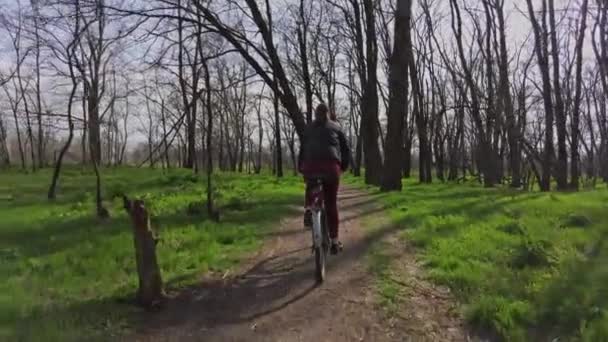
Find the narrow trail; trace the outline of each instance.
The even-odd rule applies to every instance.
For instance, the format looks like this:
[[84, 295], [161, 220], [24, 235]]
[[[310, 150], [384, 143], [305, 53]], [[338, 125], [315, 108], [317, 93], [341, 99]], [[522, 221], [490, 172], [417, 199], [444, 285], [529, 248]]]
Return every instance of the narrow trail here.
[[[354, 189], [342, 189], [340, 193], [341, 238], [345, 246], [344, 252], [329, 259], [326, 283], [315, 286], [313, 271], [314, 265], [310, 248], [311, 243], [310, 232], [303, 229], [301, 216], [284, 219], [276, 230], [270, 234], [260, 251], [243, 264], [235, 274], [207, 280], [174, 296], [164, 311], [144, 316], [145, 322], [129, 340], [144, 341], [394, 341], [468, 341], [461, 322], [453, 312], [453, 306], [448, 298], [421, 278], [411, 290], [411, 297], [402, 307], [410, 313], [391, 318], [378, 304], [372, 276], [369, 274], [366, 253], [375, 241], [395, 241], [396, 227], [388, 225], [369, 231], [362, 228], [362, 220], [368, 221], [366, 217], [380, 217], [382, 209], [374, 197]], [[420, 271], [412, 253], [404, 252], [399, 256], [399, 267], [414, 278], [420, 277]]]

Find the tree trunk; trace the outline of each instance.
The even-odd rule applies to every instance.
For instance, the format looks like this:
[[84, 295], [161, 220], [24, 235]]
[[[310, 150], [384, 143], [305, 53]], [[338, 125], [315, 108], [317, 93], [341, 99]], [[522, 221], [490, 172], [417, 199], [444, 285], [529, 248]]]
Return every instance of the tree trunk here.
[[355, 156], [355, 161], [353, 169], [353, 173], [355, 177], [360, 177], [361, 175], [361, 168], [363, 156], [363, 139], [362, 135], [363, 133], [362, 131], [363, 127], [360, 123], [359, 127], [359, 131], [358, 136], [356, 141]]
[[555, 114], [557, 131], [558, 151], [557, 164], [555, 170], [557, 185], [558, 190], [566, 190], [568, 187], [567, 172], [568, 174], [568, 160], [566, 142], [566, 121], [567, 121], [562, 94], [561, 86], [560, 65], [559, 53], [560, 47], [557, 38], [557, 26], [555, 16], [554, 0], [548, 0], [549, 6], [549, 13], [550, 25], [549, 32], [551, 43], [551, 52], [552, 58], [555, 107]]
[[161, 122], [163, 133], [163, 134], [164, 156], [167, 170], [171, 168], [169, 154], [169, 148], [167, 140], [166, 118], [165, 113], [165, 106], [164, 99], [161, 99]]
[[101, 181], [101, 177], [98, 164], [94, 159], [90, 159], [93, 165], [94, 171], [96, 178], [96, 214], [99, 219], [105, 219], [109, 217], [109, 213], [107, 209], [103, 205], [102, 198]]
[[[600, 170], [600, 174], [603, 180], [608, 183], [608, 121], [607, 116], [608, 80], [608, 3], [605, 1], [597, 0], [597, 19], [591, 35], [592, 39], [592, 45], [599, 70], [600, 81], [603, 91], [603, 95], [600, 91], [596, 91], [594, 95], [594, 100], [599, 102], [597, 107], [599, 108], [598, 115], [598, 120], [600, 136], [600, 146], [598, 155]], [[599, 42], [595, 39], [599, 37]], [[599, 28], [599, 34], [596, 33]]]
[[276, 163], [276, 175], [279, 179], [283, 177], [283, 168], [282, 151], [282, 147], [280, 127], [279, 106], [279, 101], [276, 95], [273, 98], [274, 115], [275, 123], [275, 142], [276, 148], [275, 153], [276, 153], [275, 157]]
[[13, 108], [13, 113], [16, 131], [17, 140], [19, 153], [21, 162], [21, 166], [22, 170], [25, 170], [26, 168], [25, 154], [22, 140], [21, 136], [20, 127], [17, 115], [17, 108], [15, 108], [14, 110]]
[[224, 139], [224, 117], [223, 112], [219, 112], [220, 125], [219, 128], [219, 137], [218, 158], [218, 164], [219, 170], [223, 171], [225, 170], [224, 151], [224, 141], [227, 139]]
[[495, 36], [492, 13], [489, 8], [488, 3], [484, 1], [484, 5], [486, 16], [485, 52], [486, 82], [487, 91], [486, 104], [487, 108], [486, 113], [485, 142], [482, 150], [484, 154], [484, 158], [480, 160], [484, 167], [479, 171], [483, 174], [485, 186], [492, 186], [500, 181], [500, 172], [498, 152], [499, 132], [498, 111], [497, 107], [501, 104], [495, 102], [495, 87], [494, 64], [492, 45], [492, 37]]
[[408, 51], [411, 47], [408, 43], [408, 37], [410, 33], [411, 0], [398, 0], [396, 5], [394, 31], [394, 47], [390, 58], [389, 75], [389, 101], [387, 117], [387, 143], [385, 147], [385, 161], [381, 189], [384, 191], [402, 190], [402, 173], [404, 130], [407, 117], [408, 67]]
[[484, 127], [480, 106], [481, 104], [475, 81], [469, 63], [467, 62], [463, 45], [462, 30], [462, 21], [459, 7], [456, 0], [450, 0], [452, 15], [452, 28], [455, 34], [459, 57], [463, 68], [465, 81], [470, 92], [470, 111], [477, 134], [477, 145], [481, 145], [484, 155], [490, 162], [485, 161], [479, 166], [480, 176], [483, 175], [484, 186], [489, 187], [493, 186], [496, 182], [494, 165], [491, 161], [494, 157], [494, 153], [490, 139], [490, 127]]
[[532, 4], [532, 0], [527, 0], [528, 11], [532, 25], [535, 38], [535, 50], [537, 57], [539, 69], [542, 77], [542, 92], [544, 101], [545, 117], [545, 123], [544, 150], [542, 160], [542, 174], [539, 180], [539, 184], [541, 191], [550, 191], [551, 173], [554, 155], [553, 135], [554, 113], [554, 109], [552, 97], [551, 82], [549, 74], [549, 68], [548, 53], [547, 49], [548, 43], [546, 35], [546, 11], [545, 3], [543, 0], [543, 9], [541, 14], [543, 19], [543, 27], [545, 30], [541, 30], [541, 26], [539, 24]]
[[[588, 1], [589, 0], [583, 0], [581, 8], [581, 20], [579, 30], [579, 34], [577, 39], [576, 48], [575, 94], [572, 120], [571, 125], [571, 138], [572, 142], [571, 149], [571, 177], [570, 188], [578, 191], [579, 185], [580, 168], [579, 163], [580, 159], [579, 152], [580, 122], [580, 115], [582, 96], [582, 70], [583, 46], [585, 37]], [[592, 126], [590, 130], [594, 130]]]
[[42, 169], [45, 165], [44, 136], [42, 125], [42, 111], [41, 88], [40, 61], [41, 49], [39, 29], [40, 17], [38, 2], [33, 0], [31, 3], [33, 9], [34, 19], [35, 49], [35, 61], [36, 83], [36, 99], [37, 109], [38, 137], [37, 141], [38, 151], [38, 167]]
[[509, 72], [509, 58], [506, 43], [506, 28], [503, 8], [504, 6], [504, 1], [496, 1], [496, 8], [499, 27], [500, 46], [499, 63], [499, 85], [500, 99], [505, 116], [507, 125], [507, 139], [509, 147], [509, 168], [511, 175], [510, 187], [518, 189], [521, 185], [521, 154], [519, 129], [516, 124], [513, 102], [510, 89]]
[[[16, 70], [18, 81], [19, 87], [21, 94], [21, 99], [23, 103], [26, 116], [26, 125], [28, 137], [30, 144], [30, 152], [32, 166], [32, 170], [35, 171], [36, 169], [35, 146], [33, 136], [33, 134], [30, 117], [30, 113], [28, 101], [26, 94], [26, 89], [23, 83], [23, 79], [21, 75], [21, 66], [20, 62], [17, 66], [17, 72]], [[19, 57], [19, 53], [17, 53], [18, 59]]]
[[85, 81], [83, 89], [82, 106], [83, 124], [81, 140], [81, 148], [82, 166], [86, 165], [88, 160], [87, 155], [87, 140], [88, 136], [87, 133], [88, 127], [88, 123], [87, 116], [88, 118], [87, 109], [87, 104], [86, 104], [88, 96], [88, 88]]
[[6, 166], [9, 167], [11, 163], [9, 151], [7, 141], [7, 131], [3, 120], [0, 116], [0, 167]]
[[430, 167], [430, 145], [427, 128], [426, 120], [423, 113], [423, 96], [421, 91], [415, 63], [413, 60], [413, 55], [410, 54], [409, 59], [410, 76], [412, 83], [412, 89], [414, 105], [413, 106], [413, 112], [415, 119], [419, 143], [419, 181], [422, 183], [431, 183], [432, 179]]
[[405, 178], [410, 178], [411, 176], [411, 169], [412, 143], [413, 137], [409, 130], [406, 130], [404, 145], [404, 149], [403, 170], [402, 170], [404, 179]]
[[313, 94], [309, 68], [307, 43], [308, 35], [308, 23], [306, 20], [304, 10], [304, 0], [300, 0], [299, 9], [300, 23], [298, 24], [297, 33], [300, 60], [302, 67], [302, 74], [304, 85], [306, 104], [306, 122], [308, 123], [312, 122], [313, 100]]
[[98, 99], [99, 89], [98, 80], [94, 79], [91, 83], [88, 93], [88, 99], [87, 103], [88, 107], [88, 127], [89, 149], [90, 159], [99, 165], [101, 161], [101, 153], [100, 130], [99, 103], [99, 97]]
[[262, 98], [260, 97], [257, 109], [256, 108], [258, 124], [257, 130], [258, 128], [258, 142], [257, 161], [254, 170], [256, 174], [260, 174], [262, 167], [263, 142], [263, 140], [264, 132], [262, 123], [261, 108], [261, 104]]
[[367, 81], [363, 89], [362, 110], [362, 120], [361, 124], [362, 128], [364, 161], [365, 167], [365, 184], [380, 185], [382, 173], [382, 159], [379, 146], [378, 113], [377, 72], [377, 49], [375, 19], [375, 1], [371, 0], [363, 0], [366, 23], [366, 46], [367, 54], [366, 58], [367, 72]]
[[160, 269], [157, 262], [156, 249], [157, 240], [151, 227], [149, 214], [143, 200], [129, 200], [126, 196], [123, 197], [124, 207], [131, 219], [132, 223], [138, 280], [139, 284], [136, 297], [138, 304], [149, 310], [156, 309], [164, 303], [165, 297]]
[[213, 146], [212, 142], [213, 130], [213, 119], [212, 94], [211, 77], [208, 66], [206, 57], [203, 54], [202, 46], [199, 46], [199, 52], [201, 56], [201, 60], [205, 74], [205, 91], [206, 95], [205, 100], [205, 105], [207, 117], [207, 133], [206, 135], [207, 139], [206, 143], [207, 153], [207, 212], [208, 216], [217, 222], [220, 219], [219, 214], [215, 209], [214, 200], [214, 191], [212, 179], [213, 179]]
[[62, 148], [56, 161], [52, 179], [47, 196], [49, 200], [54, 200], [56, 197], [56, 187], [57, 183], [61, 170], [63, 159], [70, 147], [73, 139], [74, 133], [74, 126], [72, 118], [72, 106], [76, 90], [78, 85], [76, 79], [73, 74], [72, 68], [70, 65], [70, 72], [72, 75], [72, 80], [73, 84], [72, 88], [71, 93], [68, 99], [67, 114], [69, 134], [68, 132], [68, 138], [65, 144]]
[[436, 131], [434, 139], [434, 152], [436, 164], [436, 171], [437, 177], [440, 181], [445, 182], [445, 164], [443, 140], [440, 132], [442, 123], [442, 118], [443, 117], [439, 116], [438, 121], [436, 125]]

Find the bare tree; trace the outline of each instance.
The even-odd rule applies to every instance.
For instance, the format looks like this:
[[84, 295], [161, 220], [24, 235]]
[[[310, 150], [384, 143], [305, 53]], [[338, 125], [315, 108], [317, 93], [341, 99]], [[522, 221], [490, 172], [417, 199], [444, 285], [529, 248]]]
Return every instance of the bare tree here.
[[408, 69], [410, 62], [408, 57], [412, 57], [411, 48], [410, 28], [411, 6], [411, 1], [407, 0], [398, 0], [396, 6], [394, 32], [394, 39], [393, 50], [390, 58], [389, 81], [389, 98], [387, 130], [387, 140], [384, 170], [382, 185], [382, 190], [401, 190], [402, 186], [402, 169], [404, 129], [407, 116]]
[[[8, 34], [15, 56], [16, 63], [14, 80], [13, 84], [17, 92], [13, 100], [8, 99], [12, 104], [15, 121], [15, 125], [18, 126], [17, 117], [21, 105], [25, 114], [27, 138], [29, 142], [31, 163], [32, 170], [36, 170], [35, 146], [30, 114], [31, 115], [29, 99], [27, 93], [29, 86], [29, 80], [23, 72], [23, 63], [29, 53], [29, 49], [24, 49], [23, 42], [24, 31], [25, 25], [23, 11], [20, 0], [18, 0], [15, 18], [9, 18], [5, 16], [0, 17], [0, 22]], [[20, 143], [23, 157], [22, 165], [25, 169], [25, 147]]]
[[538, 67], [542, 77], [542, 90], [545, 112], [545, 132], [544, 149], [542, 160], [542, 174], [539, 183], [542, 191], [550, 191], [551, 172], [554, 156], [553, 134], [554, 114], [554, 108], [552, 94], [552, 89], [549, 71], [548, 43], [547, 36], [546, 13], [546, 1], [543, 0], [543, 6], [541, 14], [542, 26], [537, 20], [533, 5], [531, 0], [527, 0], [528, 7], [528, 11], [532, 25], [535, 38], [535, 51], [537, 58]]
[[[500, 106], [506, 120], [506, 129], [509, 151], [509, 168], [511, 175], [510, 187], [517, 188], [521, 187], [521, 164], [520, 131], [515, 117], [513, 99], [511, 92], [511, 85], [509, 77], [510, 73], [509, 68], [509, 57], [507, 47], [506, 27], [504, 13], [504, 0], [494, 0], [492, 4], [496, 14], [496, 18], [498, 22], [499, 46], [498, 62], [499, 74], [498, 91], [500, 95], [498, 99]], [[486, 9], [490, 8], [486, 4]]]
[[581, 13], [580, 26], [578, 30], [578, 35], [576, 43], [576, 65], [575, 78], [576, 76], [575, 86], [574, 105], [572, 113], [571, 130], [571, 176], [570, 187], [574, 189], [578, 190], [580, 173], [579, 161], [580, 157], [579, 152], [580, 122], [580, 116], [582, 97], [582, 72], [583, 46], [585, 37], [588, 6], [588, 0], [583, 0], [581, 7]]
[[[24, 171], [26, 168], [25, 152], [23, 144], [19, 120], [18, 118], [19, 107], [21, 100], [17, 93], [11, 95], [8, 82], [3, 84], [3, 89], [10, 106], [11, 111], [13, 115], [15, 130], [16, 135], [19, 154], [21, 162], [21, 167]], [[13, 79], [12, 84], [15, 91], [18, 91], [18, 87]]]
[[467, 60], [463, 43], [462, 28], [462, 18], [460, 8], [456, 0], [450, 0], [452, 15], [452, 27], [455, 34], [459, 57], [464, 75], [464, 80], [469, 90], [470, 102], [470, 113], [476, 130], [477, 148], [476, 156], [483, 156], [483, 159], [479, 158], [480, 166], [480, 170], [483, 175], [484, 186], [494, 186], [498, 180], [496, 172], [497, 169], [496, 152], [492, 143], [492, 122], [484, 126], [481, 110], [481, 103], [476, 82], [470, 64]]
[[51, 49], [58, 60], [62, 60], [67, 66], [72, 86], [69, 94], [67, 106], [68, 137], [60, 152], [55, 164], [53, 175], [47, 196], [50, 201], [56, 199], [56, 189], [65, 155], [70, 148], [74, 135], [74, 121], [72, 115], [73, 106], [76, 96], [76, 92], [80, 83], [75, 65], [79, 63], [77, 56], [78, 48], [80, 44], [81, 32], [80, 16], [78, 14], [80, 11], [80, 0], [74, 0], [74, 13], [76, 13], [73, 18], [72, 37], [66, 46], [60, 39], [54, 43], [58, 44]]
[[600, 130], [600, 137], [601, 141], [600, 145], [601, 175], [605, 182], [608, 182], [608, 122], [607, 118], [608, 106], [605, 99], [608, 97], [608, 5], [606, 1], [596, 0], [597, 7], [594, 26], [591, 34], [593, 51], [595, 55], [599, 70], [599, 80], [602, 87], [603, 93], [598, 102], [598, 118]]

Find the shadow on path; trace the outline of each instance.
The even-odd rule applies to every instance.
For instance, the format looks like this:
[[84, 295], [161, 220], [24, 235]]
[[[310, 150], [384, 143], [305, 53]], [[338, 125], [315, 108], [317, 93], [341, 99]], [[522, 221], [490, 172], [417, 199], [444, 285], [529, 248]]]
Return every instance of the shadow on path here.
[[[266, 256], [254, 258], [255, 263], [244, 272], [227, 279], [212, 279], [182, 290], [170, 300], [165, 311], [154, 314], [145, 314], [139, 330], [146, 335], [171, 331], [176, 328], [182, 331], [198, 331], [197, 336], [203, 335], [206, 339], [221, 338], [227, 329], [233, 334], [240, 329], [243, 333], [260, 318], [274, 314], [282, 315], [281, 311], [308, 297], [306, 307], [311, 316], [315, 316], [314, 310], [324, 310], [316, 303], [325, 301], [321, 295], [324, 291], [317, 291], [327, 286], [317, 286], [314, 280], [314, 263], [310, 247], [310, 232], [299, 227], [300, 218], [294, 218], [279, 230], [269, 235], [275, 241], [266, 245], [262, 251]], [[336, 257], [330, 257], [327, 268], [329, 282], [345, 277], [344, 273], [350, 273], [355, 264], [359, 264], [373, 243], [398, 230], [400, 226], [391, 224], [367, 234], [356, 233], [357, 238], [347, 238], [344, 251]], [[378, 199], [357, 194], [350, 199], [342, 202], [341, 210], [345, 216], [345, 222], [359, 220], [364, 216], [376, 213], [383, 209], [372, 204]], [[335, 305], [330, 302], [322, 305]]]

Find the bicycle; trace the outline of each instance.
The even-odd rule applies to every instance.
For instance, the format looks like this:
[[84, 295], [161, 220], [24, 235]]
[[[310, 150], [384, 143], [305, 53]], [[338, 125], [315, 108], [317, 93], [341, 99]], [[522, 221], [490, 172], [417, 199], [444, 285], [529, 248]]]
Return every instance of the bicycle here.
[[315, 276], [317, 283], [321, 283], [324, 281], [326, 273], [326, 262], [330, 247], [330, 239], [327, 224], [327, 218], [324, 203], [323, 177], [313, 177], [306, 181], [312, 198], [312, 206], [310, 209], [312, 213], [312, 228], [313, 252], [315, 256]]

